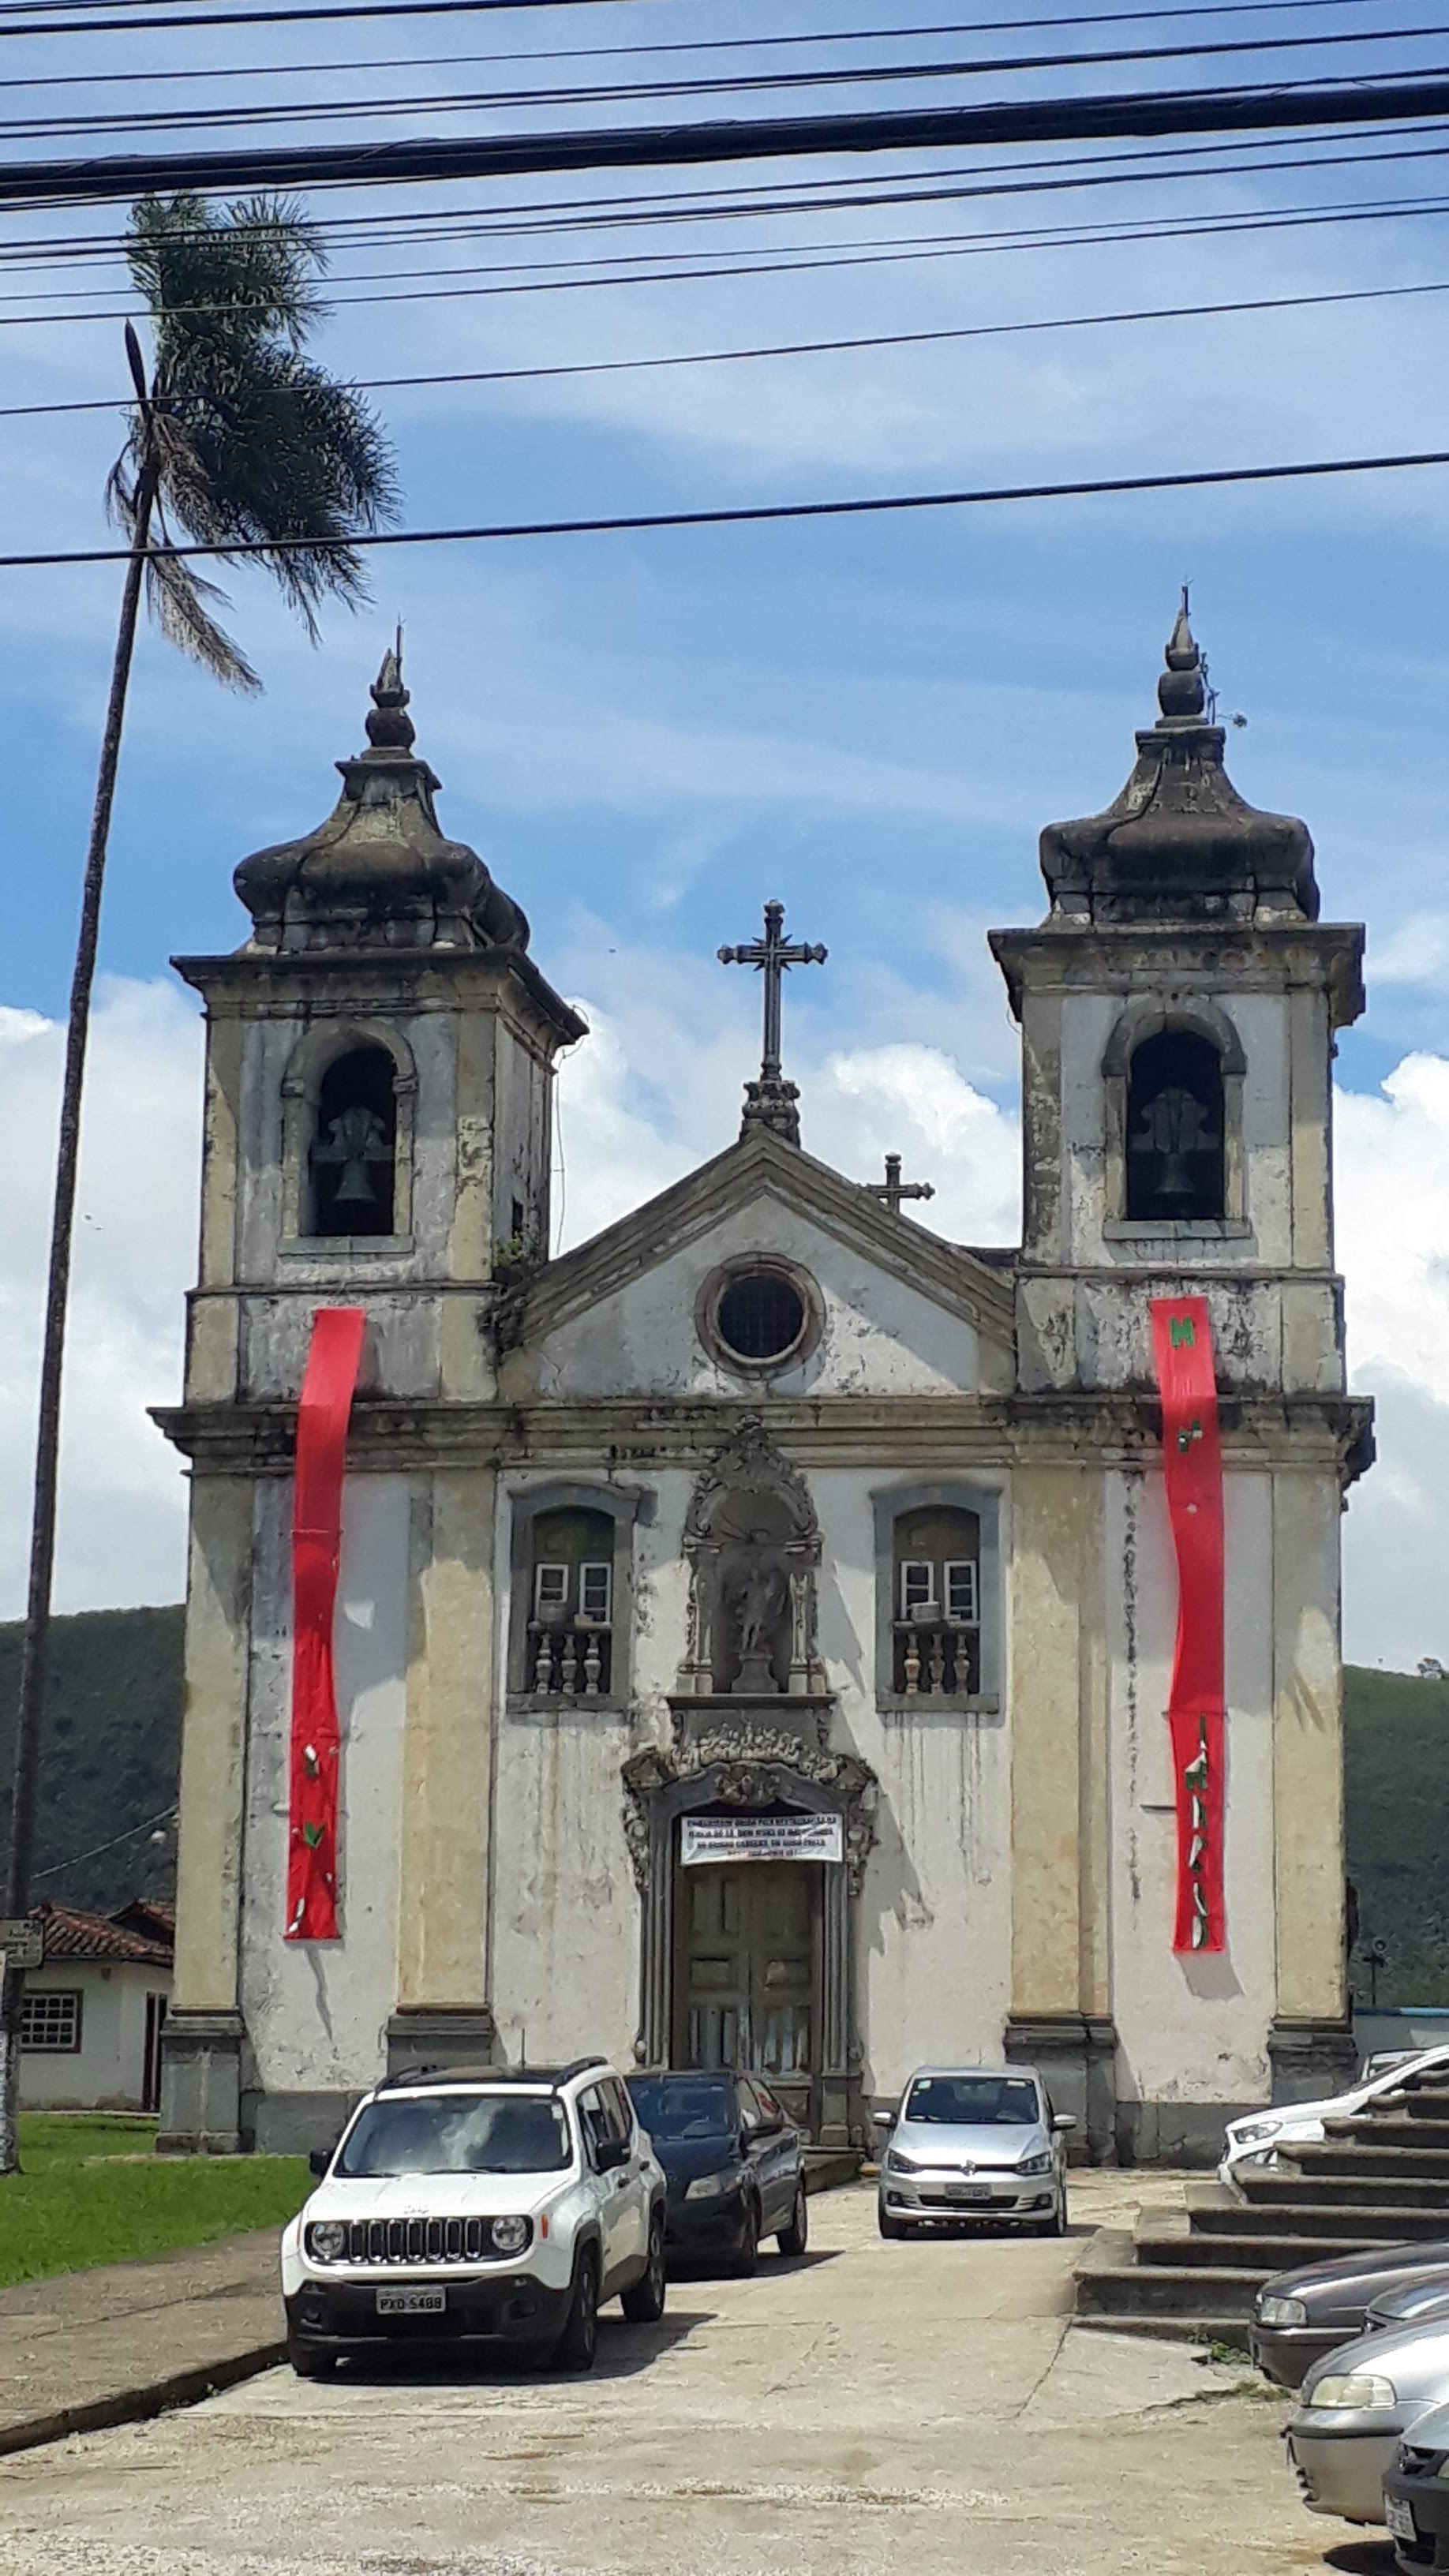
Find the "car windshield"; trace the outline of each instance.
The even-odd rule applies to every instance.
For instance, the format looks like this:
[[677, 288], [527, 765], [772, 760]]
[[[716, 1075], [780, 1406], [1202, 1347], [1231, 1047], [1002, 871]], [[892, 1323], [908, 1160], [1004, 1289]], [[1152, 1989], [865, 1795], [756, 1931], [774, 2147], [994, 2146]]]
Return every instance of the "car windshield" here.
[[443, 2173], [530, 2173], [560, 2170], [570, 2163], [570, 2141], [562, 2108], [552, 2099], [512, 2095], [451, 2093], [376, 2100], [362, 2110], [340, 2153], [333, 2171], [347, 2177]]
[[969, 2126], [1039, 2124], [1041, 2114], [1036, 2087], [1029, 2079], [967, 2074], [920, 2076], [911, 2085], [903, 2115], [907, 2121]]
[[640, 2077], [631, 2080], [628, 2087], [640, 2122], [654, 2140], [669, 2144], [727, 2136], [733, 2132], [738, 2118], [733, 2085], [719, 2077], [673, 2079]]

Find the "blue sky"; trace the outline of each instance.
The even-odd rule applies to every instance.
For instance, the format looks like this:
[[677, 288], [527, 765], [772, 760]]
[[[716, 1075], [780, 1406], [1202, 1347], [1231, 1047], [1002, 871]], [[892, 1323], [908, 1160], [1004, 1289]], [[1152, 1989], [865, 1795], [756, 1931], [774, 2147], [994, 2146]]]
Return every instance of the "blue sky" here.
[[[377, 558], [373, 612], [329, 615], [314, 653], [253, 573], [232, 582], [237, 629], [268, 685], [260, 702], [229, 698], [151, 637], [138, 656], [104, 923], [103, 1079], [95, 1095], [60, 1587], [67, 1602], [174, 1595], [180, 1581], [178, 1486], [142, 1408], [173, 1390], [181, 1289], [193, 1260], [194, 1036], [165, 958], [241, 938], [229, 873], [245, 851], [319, 820], [333, 799], [332, 760], [361, 746], [367, 682], [400, 615], [421, 746], [445, 780], [444, 817], [530, 910], [539, 964], [590, 1012], [597, 1038], [564, 1073], [565, 1230], [576, 1238], [728, 1138], [755, 1042], [752, 983], [713, 964], [718, 943], [750, 935], [768, 894], [832, 954], [790, 993], [789, 1053], [805, 1089], [806, 1141], [864, 1177], [893, 1146], [939, 1184], [932, 1217], [958, 1238], [1003, 1239], [1014, 1226], [1015, 1043], [983, 928], [1040, 916], [1039, 827], [1108, 802], [1126, 775], [1182, 579], [1234, 730], [1232, 772], [1245, 795], [1310, 820], [1327, 914], [1368, 920], [1371, 1012], [1341, 1048], [1340, 1230], [1356, 1368], [1384, 1401], [1384, 1458], [1348, 1520], [1348, 1633], [1357, 1653], [1401, 1664], [1448, 1648], [1436, 1579], [1449, 1373], [1449, 1147], [1445, 1147], [1443, 586], [1449, 479], [1431, 473], [1262, 489], [394, 553]], [[1437, 296], [718, 366], [383, 394], [414, 526], [1128, 473], [1440, 445], [1449, 379]], [[1152, 241], [971, 249], [887, 266], [336, 308], [317, 345], [337, 371], [368, 376], [533, 365], [1449, 280], [1445, 217], [1431, 213]], [[0, 1151], [18, 1221], [0, 1267], [0, 1616], [17, 1604], [48, 1109], [118, 585], [110, 567], [6, 576], [0, 599], [7, 733], [6, 929], [0, 1007], [17, 1114]], [[339, 250], [337, 280], [390, 267], [772, 246], [1065, 223], [1262, 217], [1265, 210], [1433, 194], [1436, 160], [1349, 164], [1376, 140], [1282, 147], [1339, 154], [1339, 168], [1181, 175], [1150, 185], [503, 243]], [[614, 7], [206, 37], [211, 62], [330, 59], [384, 100], [412, 76], [356, 72], [362, 57], [716, 39], [742, 16], [705, 0], [618, 0]], [[107, 414], [0, 423], [0, 550], [96, 543], [117, 421]], [[4, 402], [102, 396], [124, 382], [116, 321], [0, 327]], [[7, 73], [200, 63], [196, 37], [8, 45]], [[407, 202], [466, 209], [698, 183], [652, 173], [639, 180], [474, 182]], [[914, 26], [954, 13], [886, 0], [796, 0], [790, 29]], [[76, 273], [12, 272], [4, 312], [55, 311]], [[870, 164], [872, 179], [976, 163], [1020, 176], [1010, 154], [939, 153]], [[1378, 1], [1266, 22], [1296, 32], [1392, 25]], [[1431, 63], [1425, 43], [1313, 57], [1313, 71]], [[17, 112], [101, 111], [127, 91], [13, 92]], [[0, 239], [109, 227], [95, 216], [9, 218]], [[572, 77], [567, 68], [418, 74], [410, 85]], [[863, 173], [727, 168], [721, 186]], [[1000, 81], [918, 85], [908, 97], [1017, 94]], [[1293, 56], [1171, 76], [1288, 76]], [[566, 116], [506, 107], [479, 121], [503, 130]], [[1162, 76], [1130, 67], [1077, 79], [1107, 88]], [[347, 191], [317, 211], [376, 212], [381, 200]], [[395, 112], [377, 131], [458, 130]], [[899, 48], [964, 55], [988, 38]], [[85, 274], [113, 304], [119, 272]]]

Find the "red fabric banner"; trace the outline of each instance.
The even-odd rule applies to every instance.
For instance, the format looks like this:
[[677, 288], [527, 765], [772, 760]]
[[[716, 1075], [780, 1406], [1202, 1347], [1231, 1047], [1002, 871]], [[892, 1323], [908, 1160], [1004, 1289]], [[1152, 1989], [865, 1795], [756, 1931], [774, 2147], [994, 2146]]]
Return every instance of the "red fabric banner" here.
[[1225, 1723], [1224, 1678], [1224, 1518], [1222, 1468], [1214, 1365], [1208, 1305], [1202, 1297], [1154, 1298], [1152, 1313], [1157, 1376], [1162, 1399], [1165, 1486], [1179, 1577], [1178, 1623], [1169, 1708], [1177, 1822], [1177, 1896], [1174, 1949], [1181, 1952], [1219, 1952], [1226, 1944], [1223, 1859]]
[[359, 1368], [365, 1317], [361, 1309], [332, 1308], [317, 1310], [298, 1412], [294, 1506], [293, 1571], [293, 1681], [286, 1939], [292, 1942], [337, 1939], [337, 1820], [340, 1735], [335, 1692], [333, 1629], [340, 1562], [342, 1489], [348, 1421]]

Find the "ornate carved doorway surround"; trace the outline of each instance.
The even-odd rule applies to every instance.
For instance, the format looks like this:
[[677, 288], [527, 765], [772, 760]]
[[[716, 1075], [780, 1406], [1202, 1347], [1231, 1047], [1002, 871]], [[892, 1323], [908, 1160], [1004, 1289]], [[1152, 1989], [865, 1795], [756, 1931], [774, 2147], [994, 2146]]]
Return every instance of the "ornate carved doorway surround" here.
[[[624, 1765], [625, 1827], [641, 1908], [641, 2006], [636, 2051], [643, 2064], [668, 2064], [676, 2036], [675, 1975], [680, 1946], [678, 1822], [687, 1813], [722, 1807], [765, 1813], [783, 1807], [841, 1818], [843, 1860], [799, 1864], [820, 1871], [819, 2029], [812, 2034], [810, 2123], [822, 2145], [863, 2143], [860, 2048], [855, 2015], [855, 1916], [866, 1859], [874, 1839], [875, 1776], [862, 1761], [805, 1740], [805, 1731], [770, 1724], [761, 1713], [707, 1712], [714, 1724], [691, 1724], [707, 1714], [696, 1701], [687, 1712], [675, 1711], [675, 1739], [668, 1751], [649, 1749]], [[779, 1709], [781, 1717], [805, 1714], [798, 1700]]]

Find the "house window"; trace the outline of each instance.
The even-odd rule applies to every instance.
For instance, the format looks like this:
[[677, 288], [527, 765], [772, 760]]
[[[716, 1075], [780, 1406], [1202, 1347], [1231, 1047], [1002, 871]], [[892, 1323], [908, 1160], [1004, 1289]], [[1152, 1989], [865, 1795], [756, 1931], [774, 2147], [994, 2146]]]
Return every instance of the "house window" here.
[[1191, 1029], [1168, 1028], [1142, 1040], [1132, 1054], [1128, 1078], [1126, 1122], [1126, 1212], [1129, 1223], [1212, 1221], [1224, 1218], [1226, 1177], [1224, 1080], [1221, 1055], [1211, 1039]]
[[568, 1701], [608, 1695], [613, 1679], [613, 1555], [615, 1524], [610, 1514], [581, 1508], [566, 1508], [538, 1514], [531, 1524], [532, 1561], [523, 1688], [534, 1697]]
[[31, 1989], [25, 1992], [22, 2004], [21, 2051], [35, 2053], [79, 2053], [81, 2046], [82, 2018], [82, 1996], [79, 1990]]
[[317, 1237], [357, 1237], [393, 1234], [397, 1121], [396, 1068], [391, 1054], [381, 1044], [350, 1048], [330, 1065], [321, 1079], [309, 1163], [311, 1221], [308, 1232]]
[[965, 1699], [981, 1688], [980, 1516], [970, 1510], [941, 1505], [906, 1511], [895, 1521], [891, 1676], [893, 1693], [902, 1698]]

